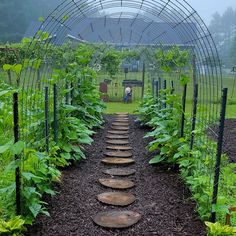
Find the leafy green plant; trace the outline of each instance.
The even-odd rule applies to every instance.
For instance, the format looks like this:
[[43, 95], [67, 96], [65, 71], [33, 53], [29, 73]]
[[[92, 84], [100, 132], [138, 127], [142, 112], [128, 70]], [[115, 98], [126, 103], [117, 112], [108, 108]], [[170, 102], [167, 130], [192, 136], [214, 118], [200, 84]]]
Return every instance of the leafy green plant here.
[[226, 225], [222, 225], [218, 222], [214, 223], [209, 222], [205, 222], [206, 226], [207, 224], [208, 230], [208, 234], [206, 235], [211, 236], [234, 236], [236, 233], [236, 228], [234, 227], [233, 227]]
[[14, 236], [18, 236], [23, 235], [23, 232], [25, 232], [25, 226], [24, 228], [25, 221], [19, 216], [15, 217], [12, 218], [12, 219], [8, 221], [4, 221], [0, 219], [0, 235], [4, 235], [9, 236], [9, 235]]

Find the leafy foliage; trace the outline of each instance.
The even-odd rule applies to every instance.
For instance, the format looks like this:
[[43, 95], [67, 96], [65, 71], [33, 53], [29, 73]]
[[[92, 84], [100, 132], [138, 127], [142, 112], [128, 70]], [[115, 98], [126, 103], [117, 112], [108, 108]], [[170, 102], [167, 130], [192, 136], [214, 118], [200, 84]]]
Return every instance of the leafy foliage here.
[[228, 226], [229, 225], [222, 225], [218, 222], [214, 223], [209, 222], [205, 222], [206, 226], [207, 224], [208, 230], [208, 234], [206, 235], [211, 236], [231, 236], [235, 235], [236, 231], [236, 228]]
[[[152, 139], [148, 146], [149, 150], [156, 155], [150, 160], [150, 164], [157, 164], [161, 162], [166, 162], [179, 166], [181, 176], [189, 187], [192, 193], [192, 197], [197, 203], [198, 211], [202, 219], [207, 220], [209, 219], [211, 212], [217, 212], [217, 218], [220, 222], [224, 222], [225, 218], [225, 214], [229, 212], [229, 208], [236, 205], [235, 197], [236, 193], [236, 177], [235, 172], [236, 164], [229, 163], [228, 158], [223, 155], [221, 166], [221, 175], [217, 205], [211, 205], [213, 187], [214, 167], [214, 158], [216, 155], [216, 144], [205, 136], [205, 130], [199, 129], [194, 130], [195, 140], [194, 148], [190, 151], [190, 138], [192, 134], [190, 129], [188, 115], [185, 114], [186, 119], [185, 124], [185, 136], [180, 138], [180, 122], [182, 111], [181, 98], [173, 94], [167, 89], [161, 91], [158, 99], [148, 95], [143, 101], [138, 109], [139, 119], [142, 123], [151, 127], [152, 131], [145, 136]], [[169, 72], [174, 70], [178, 70], [176, 61], [175, 52], [165, 52], [164, 57], [161, 50], [158, 58], [161, 66]], [[184, 85], [183, 81], [179, 80], [180, 85]], [[180, 65], [184, 69], [184, 63]], [[188, 64], [188, 60], [184, 61]], [[217, 234], [209, 234], [212, 235], [219, 235]]]

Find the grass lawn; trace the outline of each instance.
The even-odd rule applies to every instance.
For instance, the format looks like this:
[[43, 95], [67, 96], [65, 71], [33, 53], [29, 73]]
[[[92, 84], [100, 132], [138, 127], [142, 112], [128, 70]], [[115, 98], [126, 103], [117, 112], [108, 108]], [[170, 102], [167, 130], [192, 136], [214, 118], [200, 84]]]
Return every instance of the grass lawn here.
[[107, 114], [112, 114], [118, 112], [128, 112], [130, 114], [134, 114], [135, 109], [138, 107], [139, 103], [139, 102], [134, 101], [136, 102], [128, 103], [128, 104], [120, 102], [112, 102], [106, 103], [107, 108], [105, 109], [104, 113]]
[[[139, 101], [137, 101], [130, 103], [126, 104], [122, 102], [110, 102], [106, 103], [106, 108], [104, 112], [106, 114], [113, 114], [117, 112], [127, 112], [130, 114], [134, 114], [134, 112], [138, 106], [139, 105]], [[226, 111], [226, 115], [227, 119], [232, 118], [236, 118], [236, 104], [230, 105], [232, 104], [228, 104], [227, 107]], [[191, 114], [192, 109], [192, 105], [190, 101], [188, 101], [186, 105], [186, 112], [190, 114]]]

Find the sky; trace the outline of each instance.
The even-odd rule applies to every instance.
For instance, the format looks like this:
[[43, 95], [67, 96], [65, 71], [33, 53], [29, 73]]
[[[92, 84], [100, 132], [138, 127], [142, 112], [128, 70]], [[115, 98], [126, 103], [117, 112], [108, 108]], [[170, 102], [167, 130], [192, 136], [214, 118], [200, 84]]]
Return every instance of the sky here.
[[[219, 12], [221, 14], [229, 7], [231, 7], [236, 8], [236, 0], [186, 0], [199, 14], [207, 24], [209, 24], [211, 20], [212, 16], [215, 12]], [[236, 22], [236, 19], [235, 20]]]

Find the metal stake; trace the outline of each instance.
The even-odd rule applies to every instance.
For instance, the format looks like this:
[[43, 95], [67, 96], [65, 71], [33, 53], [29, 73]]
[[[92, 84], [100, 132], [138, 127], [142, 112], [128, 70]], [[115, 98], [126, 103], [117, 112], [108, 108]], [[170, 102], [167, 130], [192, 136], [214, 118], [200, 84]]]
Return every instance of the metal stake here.
[[57, 144], [58, 140], [58, 121], [57, 106], [57, 86], [55, 83], [53, 88], [54, 94], [54, 140]]
[[[223, 92], [222, 98], [221, 111], [221, 116], [220, 121], [218, 138], [217, 149], [217, 154], [215, 168], [215, 173], [213, 191], [212, 206], [216, 205], [217, 203], [218, 192], [220, 173], [221, 159], [223, 142], [224, 132], [225, 117], [226, 111], [227, 100], [228, 88], [224, 88], [222, 92]], [[214, 223], [215, 223], [216, 219], [216, 212], [212, 212], [211, 215], [211, 222]]]
[[186, 104], [187, 88], [187, 84], [185, 84], [184, 87], [182, 101], [182, 106], [183, 108], [181, 122], [181, 128], [180, 137], [183, 137], [184, 135], [185, 118]]
[[48, 95], [49, 95], [48, 91], [48, 87], [45, 87], [45, 148], [46, 152], [49, 152], [49, 106]]
[[194, 140], [195, 136], [194, 131], [196, 127], [196, 120], [197, 112], [198, 96], [198, 84], [195, 84], [194, 88], [193, 103], [193, 114], [192, 125], [192, 129], [190, 144], [190, 150], [194, 149], [193, 148]]
[[[19, 117], [18, 100], [18, 93], [14, 93], [13, 96], [13, 107], [14, 125], [14, 141], [16, 144], [19, 140]], [[16, 191], [16, 213], [17, 215], [21, 215], [21, 177], [20, 168], [19, 166], [15, 168], [15, 173]], [[15, 160], [18, 161], [20, 160], [20, 156], [19, 155], [15, 155]]]

